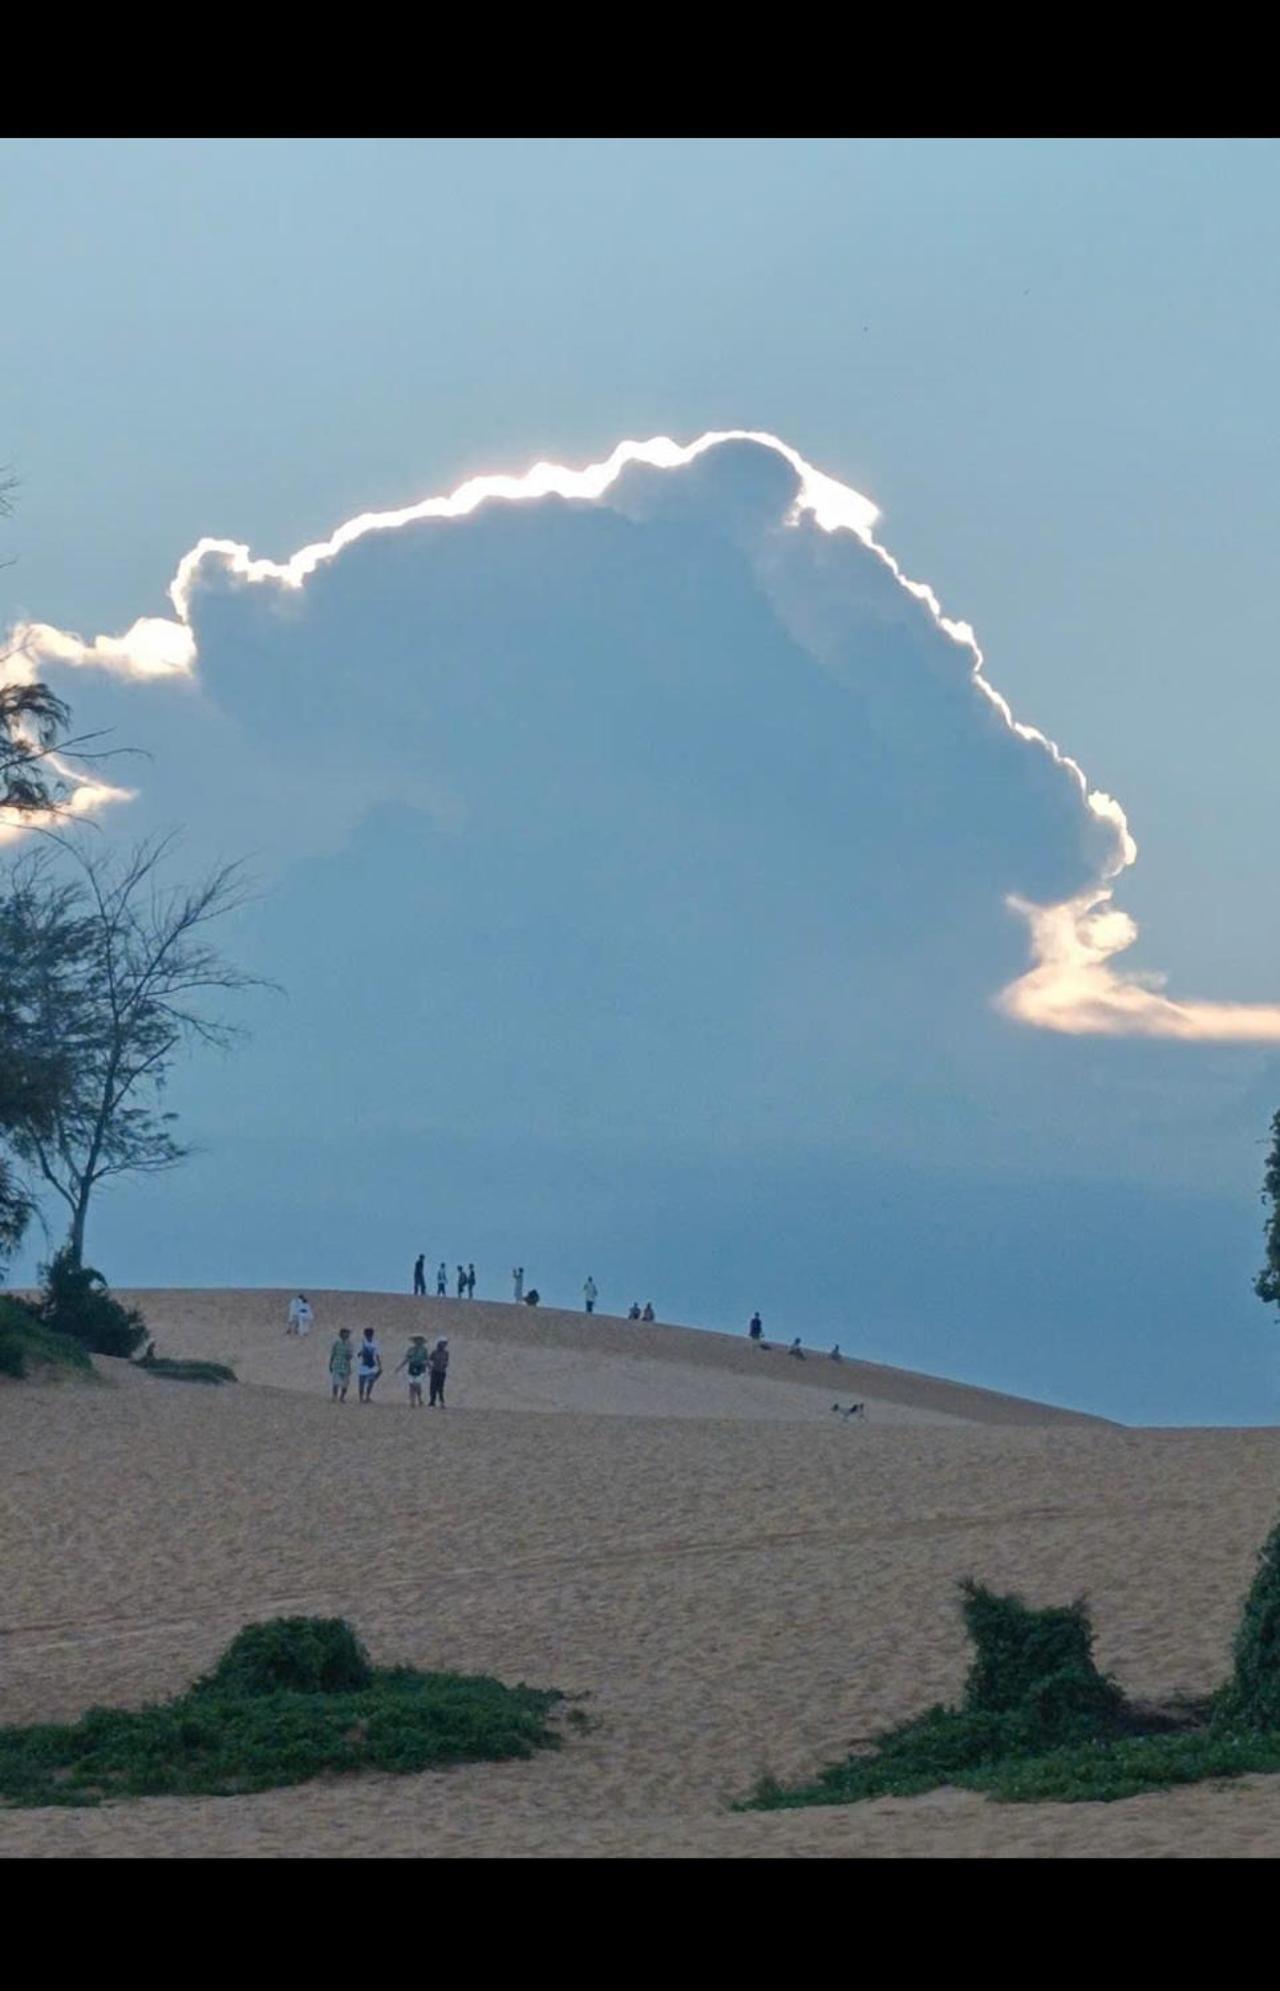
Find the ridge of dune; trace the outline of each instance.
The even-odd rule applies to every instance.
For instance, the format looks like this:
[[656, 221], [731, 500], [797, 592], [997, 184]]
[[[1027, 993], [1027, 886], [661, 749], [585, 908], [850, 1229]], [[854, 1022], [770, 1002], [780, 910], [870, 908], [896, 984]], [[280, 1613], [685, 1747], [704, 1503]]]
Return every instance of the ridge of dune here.
[[397, 1293], [307, 1289], [317, 1316], [312, 1333], [300, 1341], [283, 1333], [291, 1291], [277, 1288], [133, 1289], [121, 1296], [141, 1308], [163, 1354], [226, 1361], [245, 1383], [298, 1390], [323, 1388], [329, 1346], [338, 1328], [374, 1327], [383, 1345], [385, 1373], [377, 1393], [382, 1403], [403, 1399], [405, 1382], [391, 1373], [413, 1331], [451, 1338], [450, 1402], [459, 1408], [674, 1417], [829, 1418], [833, 1400], [864, 1402], [866, 1422], [1040, 1426], [1107, 1423], [1088, 1414], [945, 1379], [858, 1360], [847, 1354], [836, 1364], [826, 1350], [809, 1348], [804, 1363], [791, 1358], [785, 1344], [751, 1345], [745, 1337], [668, 1322], [636, 1323], [621, 1317], [487, 1300], [423, 1299]]

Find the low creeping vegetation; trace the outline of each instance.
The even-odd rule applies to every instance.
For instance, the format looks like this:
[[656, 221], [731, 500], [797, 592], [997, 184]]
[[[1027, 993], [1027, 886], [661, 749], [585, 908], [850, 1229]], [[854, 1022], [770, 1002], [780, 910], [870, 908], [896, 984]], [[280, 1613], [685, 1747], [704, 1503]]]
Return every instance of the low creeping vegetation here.
[[960, 1707], [935, 1706], [919, 1717], [877, 1737], [874, 1748], [828, 1767], [809, 1784], [788, 1787], [767, 1776], [739, 1809], [775, 1809], [848, 1803], [884, 1796], [910, 1796], [949, 1784], [1008, 1801], [1112, 1801], [1175, 1785], [1258, 1772], [1280, 1772], [1280, 1533], [1278, 1526], [1266, 1541], [1235, 1639], [1233, 1675], [1209, 1701], [1159, 1710], [1129, 1703], [1115, 1682], [1098, 1672], [1092, 1656], [1093, 1635], [1084, 1603], [1042, 1610], [1029, 1609], [1017, 1596], [999, 1596], [971, 1581], [962, 1586], [963, 1610], [975, 1653]]
[[233, 1640], [211, 1673], [173, 1701], [137, 1710], [94, 1708], [74, 1724], [0, 1729], [0, 1800], [12, 1806], [85, 1806], [107, 1799], [151, 1795], [215, 1795], [254, 1792], [362, 1770], [408, 1773], [469, 1761], [523, 1758], [560, 1742], [548, 1719], [563, 1696], [552, 1690], [507, 1686], [491, 1677], [373, 1667], [349, 1624], [343, 1620], [295, 1618], [249, 1625]]

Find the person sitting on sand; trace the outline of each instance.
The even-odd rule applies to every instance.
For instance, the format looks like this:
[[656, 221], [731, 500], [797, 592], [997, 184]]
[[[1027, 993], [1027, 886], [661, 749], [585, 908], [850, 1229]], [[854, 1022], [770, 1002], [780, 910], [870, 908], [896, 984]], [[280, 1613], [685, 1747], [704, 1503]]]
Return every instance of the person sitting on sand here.
[[430, 1386], [429, 1407], [445, 1407], [445, 1387], [449, 1358], [449, 1346], [447, 1338], [441, 1337], [432, 1349], [429, 1360], [430, 1376]]
[[290, 1303], [288, 1311], [288, 1324], [285, 1332], [289, 1335], [304, 1336], [309, 1332], [313, 1317], [313, 1311], [305, 1295], [300, 1293]]
[[843, 1360], [839, 1344], [835, 1344], [830, 1352], [830, 1359], [838, 1362]]
[[424, 1379], [427, 1373], [429, 1360], [425, 1335], [416, 1334], [411, 1337], [410, 1347], [397, 1367], [396, 1374], [402, 1369], [407, 1369], [410, 1406], [422, 1407], [423, 1401], [422, 1391]]
[[532, 1307], [537, 1307], [540, 1302], [540, 1294], [536, 1288], [532, 1288], [524, 1296], [525, 1304]]
[[340, 1329], [331, 1349], [328, 1366], [331, 1383], [331, 1392], [333, 1400], [345, 1402], [350, 1378], [353, 1353], [350, 1343], [350, 1329], [345, 1327]]
[[798, 1359], [806, 1359], [800, 1338], [796, 1337], [789, 1349], [789, 1354]]
[[638, 1322], [642, 1317], [640, 1304], [634, 1301], [629, 1309], [627, 1317], [629, 1321]]
[[436, 1290], [438, 1298], [447, 1296], [447, 1270], [445, 1262], [441, 1261], [438, 1268], [436, 1280]]
[[763, 1334], [763, 1327], [762, 1318], [757, 1310], [751, 1318], [748, 1331], [749, 1337], [753, 1342], [761, 1343]]
[[641, 1317], [642, 1321], [646, 1323], [653, 1323], [656, 1318], [655, 1312], [651, 1302], [647, 1302], [643, 1310]]
[[380, 1348], [372, 1328], [365, 1328], [357, 1354], [358, 1399], [362, 1403], [371, 1403], [373, 1389], [382, 1371]]

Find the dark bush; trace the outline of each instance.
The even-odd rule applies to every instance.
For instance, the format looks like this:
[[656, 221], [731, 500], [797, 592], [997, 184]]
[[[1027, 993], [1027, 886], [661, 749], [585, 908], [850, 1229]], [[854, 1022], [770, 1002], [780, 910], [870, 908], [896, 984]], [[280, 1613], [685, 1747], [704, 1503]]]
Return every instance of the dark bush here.
[[67, 1247], [63, 1247], [43, 1270], [45, 1281], [38, 1312], [43, 1324], [56, 1333], [72, 1337], [93, 1353], [116, 1357], [130, 1358], [146, 1338], [146, 1327], [139, 1310], [125, 1307], [111, 1296], [102, 1274], [93, 1268], [77, 1264]]
[[89, 1354], [80, 1342], [52, 1331], [43, 1324], [39, 1312], [27, 1303], [10, 1297], [0, 1297], [0, 1374], [20, 1379], [29, 1375], [33, 1364], [50, 1368], [90, 1370]]
[[1117, 1685], [1098, 1672], [1092, 1656], [1093, 1634], [1084, 1602], [1033, 1610], [1015, 1595], [999, 1595], [972, 1581], [962, 1585], [964, 1619], [976, 1652], [965, 1688], [965, 1708], [972, 1713], [1031, 1713], [1046, 1731], [1080, 1717], [1106, 1718], [1120, 1714], [1124, 1699]]
[[344, 1620], [300, 1617], [275, 1619], [246, 1626], [229, 1645], [210, 1674], [197, 1683], [197, 1691], [246, 1697], [287, 1691], [309, 1693], [339, 1693], [357, 1691], [369, 1686], [374, 1678], [371, 1663], [353, 1628]]
[[155, 1355], [153, 1343], [138, 1361], [137, 1366], [148, 1374], [163, 1379], [218, 1385], [237, 1380], [234, 1369], [212, 1361], [165, 1358]]
[[294, 1785], [315, 1777], [369, 1770], [406, 1774], [468, 1761], [517, 1759], [560, 1744], [549, 1718], [561, 1697], [556, 1691], [506, 1685], [489, 1677], [420, 1672], [404, 1668], [374, 1670], [353, 1690], [262, 1687], [280, 1655], [262, 1654], [263, 1634], [280, 1632], [294, 1656], [293, 1677], [297, 1679], [298, 1627], [311, 1628], [305, 1648], [317, 1646], [368, 1669], [355, 1634], [340, 1620], [291, 1620], [248, 1627], [226, 1652], [214, 1676], [168, 1703], [133, 1710], [93, 1708], [74, 1724], [0, 1728], [0, 1804], [81, 1806], [120, 1797], [165, 1794], [235, 1794]]
[[1227, 1719], [1257, 1730], [1280, 1730], [1280, 1524], [1270, 1534], [1259, 1553], [1259, 1568], [1245, 1602], [1234, 1644], [1234, 1672], [1221, 1697], [1221, 1712]]

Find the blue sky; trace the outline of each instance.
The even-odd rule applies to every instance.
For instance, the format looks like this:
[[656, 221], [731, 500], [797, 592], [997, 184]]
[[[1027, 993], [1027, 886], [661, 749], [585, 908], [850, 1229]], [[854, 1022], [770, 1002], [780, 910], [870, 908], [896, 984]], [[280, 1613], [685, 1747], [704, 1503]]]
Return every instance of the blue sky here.
[[[1272, 879], [1275, 681], [1270, 572], [1280, 469], [1273, 445], [1280, 301], [1280, 152], [1274, 142], [494, 141], [22, 142], [0, 144], [0, 235], [9, 304], [0, 327], [0, 452], [22, 480], [4, 584], [6, 620], [29, 617], [94, 634], [160, 612], [177, 558], [203, 534], [225, 535], [280, 558], [359, 511], [408, 504], [481, 471], [603, 458], [620, 438], [743, 426], [773, 432], [880, 505], [883, 543], [978, 632], [993, 683], [1122, 802], [1141, 851], [1122, 898], [1142, 928], [1142, 957], [1195, 996], [1265, 1002], [1280, 996]], [[1123, 1083], [1157, 1107], [1166, 1151], [1125, 1171], [1189, 1193], [1252, 1195], [1269, 1097], [1265, 1053], [1215, 1046], [1176, 1055], [1136, 1046]], [[1246, 1293], [1229, 1300], [1242, 1339], [1218, 1415], [1274, 1417], [1265, 1315]], [[1177, 1101], [1221, 1083], [1232, 1099], [1219, 1149], [1185, 1133]], [[1194, 1320], [1187, 1319], [1187, 1384], [1161, 1414], [1193, 1416]], [[1056, 1083], [1072, 1089], [1106, 1050], [1088, 1043]], [[1136, 1346], [1123, 1414], [1140, 1414], [1144, 1353]], [[127, 688], [113, 720], [126, 736], [143, 694]], [[968, 1325], [968, 1372], [982, 1380], [982, 1336]], [[946, 1368], [946, 1341], [914, 1356]]]

